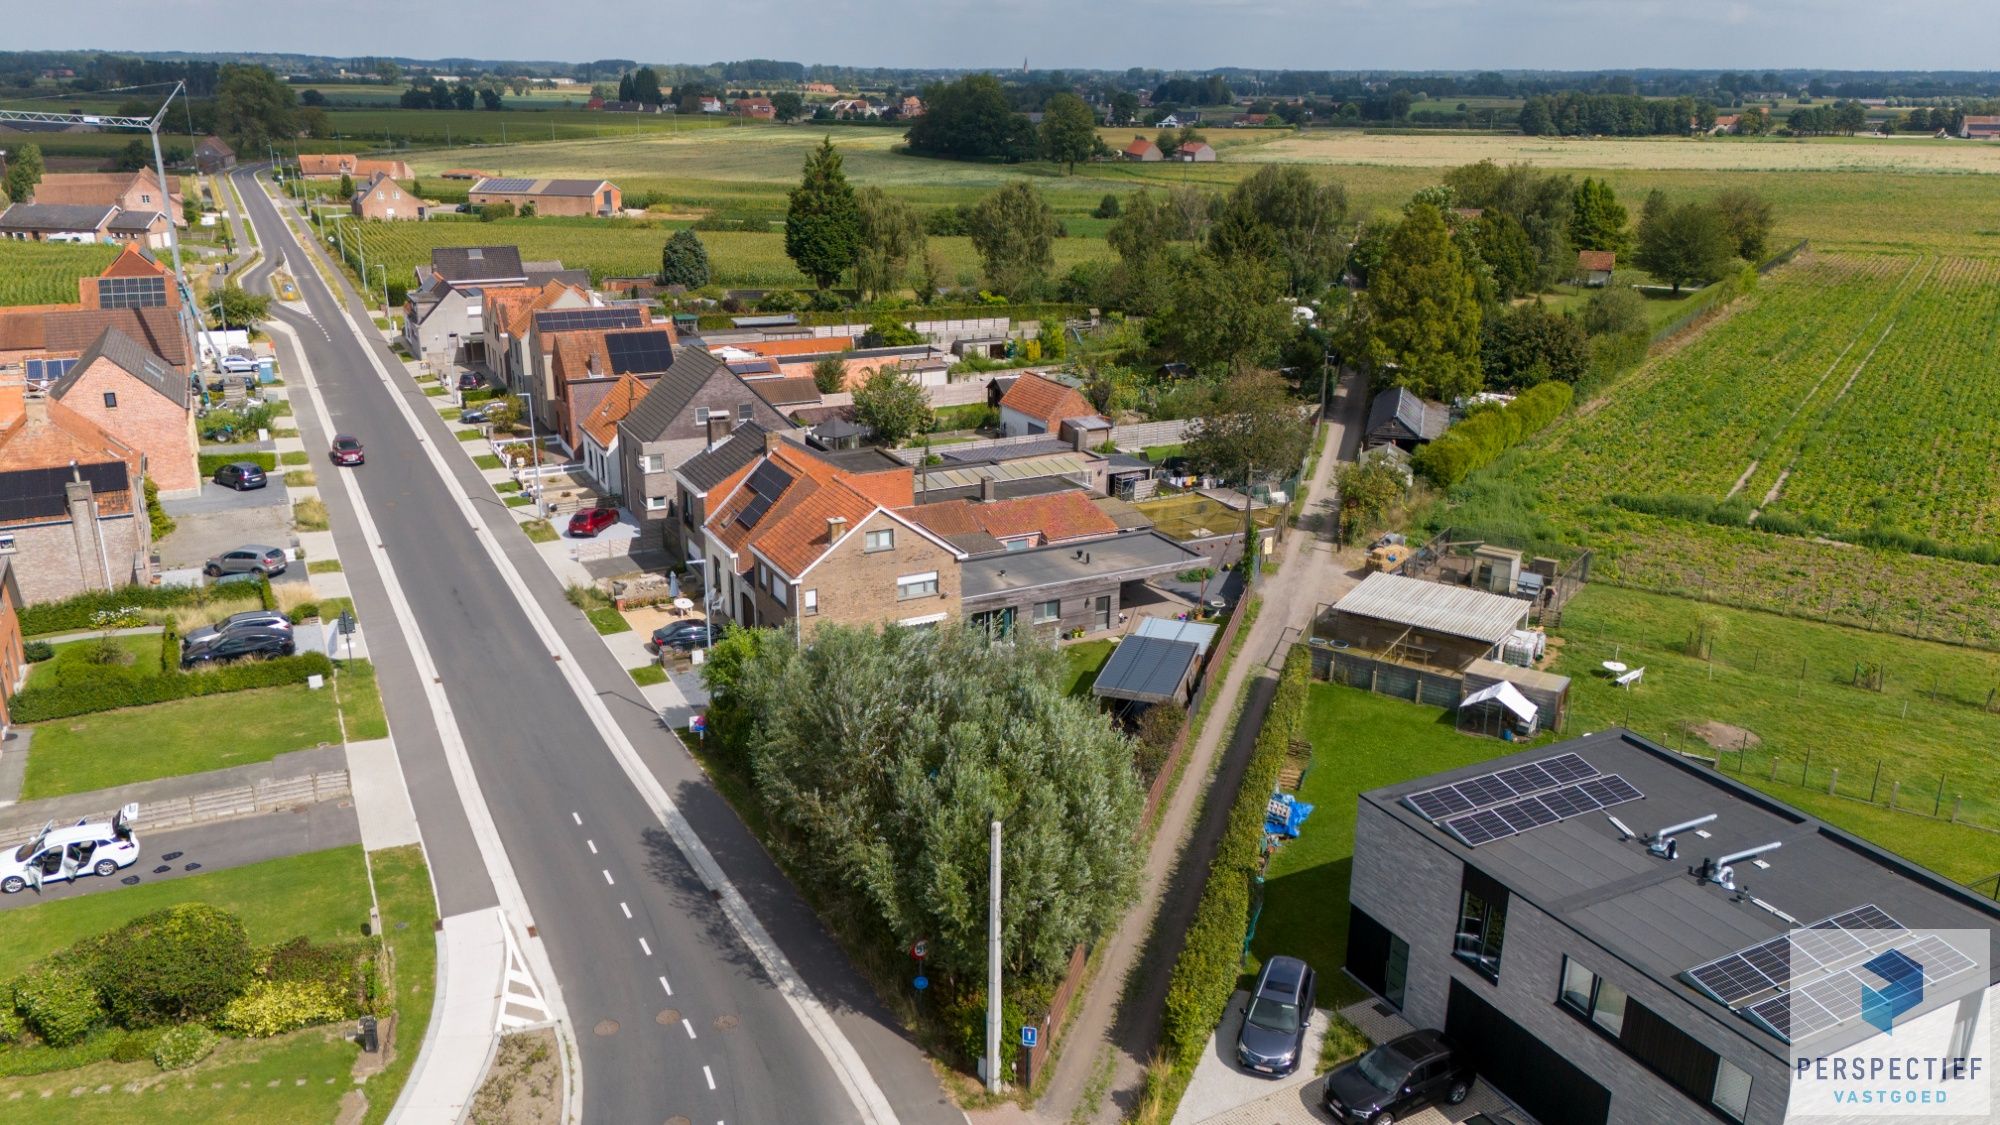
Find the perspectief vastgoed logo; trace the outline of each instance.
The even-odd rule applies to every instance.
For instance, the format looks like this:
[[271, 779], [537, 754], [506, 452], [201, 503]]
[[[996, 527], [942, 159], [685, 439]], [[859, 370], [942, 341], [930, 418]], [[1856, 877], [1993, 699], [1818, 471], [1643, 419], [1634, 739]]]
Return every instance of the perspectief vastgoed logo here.
[[1790, 1043], [1792, 1076], [1785, 1120], [1870, 1122], [1913, 1117], [1988, 1120], [1996, 1103], [1994, 1071], [1990, 1062], [1996, 988], [1991, 984], [1991, 933], [1984, 930], [1894, 930], [1845, 931], [1860, 947], [1845, 964], [1829, 960], [1827, 935], [1807, 929], [1792, 934], [1792, 987], [1775, 1003], [1757, 1005], [1761, 1016]]

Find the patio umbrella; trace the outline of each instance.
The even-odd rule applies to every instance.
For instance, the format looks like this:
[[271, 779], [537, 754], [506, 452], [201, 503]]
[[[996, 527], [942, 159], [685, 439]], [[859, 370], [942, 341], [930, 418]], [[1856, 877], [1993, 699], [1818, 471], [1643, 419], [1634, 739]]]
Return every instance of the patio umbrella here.
[[669, 572], [669, 593], [671, 598], [679, 598], [681, 595], [680, 586], [677, 572]]

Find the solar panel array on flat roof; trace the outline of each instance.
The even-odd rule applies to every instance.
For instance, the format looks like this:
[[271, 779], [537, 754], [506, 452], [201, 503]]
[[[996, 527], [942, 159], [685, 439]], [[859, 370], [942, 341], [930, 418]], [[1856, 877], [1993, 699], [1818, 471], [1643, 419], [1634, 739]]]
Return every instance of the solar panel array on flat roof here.
[[1910, 987], [1903, 981], [1888, 977], [1870, 968], [1883, 958], [1917, 968], [1926, 989], [1977, 968], [1975, 960], [1934, 934], [1913, 937], [1875, 955], [1868, 962], [1835, 971], [1741, 1009], [1739, 1013], [1790, 1044], [1861, 1020], [1864, 991], [1891, 992]]
[[1578, 755], [1568, 753], [1479, 776], [1405, 796], [1404, 804], [1434, 822], [1596, 776], [1598, 771]]
[[1443, 828], [1468, 846], [1477, 847], [1545, 825], [1642, 798], [1644, 794], [1618, 775], [1601, 775], [1590, 779], [1447, 819], [1442, 824]]
[[612, 334], [605, 337], [606, 350], [613, 374], [664, 372], [672, 363], [671, 333], [664, 329], [650, 331]]
[[1762, 993], [1789, 989], [1795, 977], [1793, 965], [1799, 963], [1799, 975], [1841, 968], [1891, 944], [1878, 935], [1906, 932], [1903, 925], [1873, 904], [1868, 904], [1818, 921], [1801, 928], [1688, 970], [1683, 977], [1720, 1002], [1733, 1008]]
[[634, 306], [609, 306], [588, 308], [543, 310], [535, 313], [534, 323], [539, 330], [545, 332], [592, 329], [638, 328], [646, 326], [646, 313]]
[[525, 192], [534, 186], [535, 180], [531, 178], [495, 178], [487, 179], [477, 184], [475, 190], [486, 192], [514, 193]]
[[125, 308], [164, 307], [167, 303], [166, 280], [163, 276], [102, 277], [97, 282], [99, 307], [104, 309]]

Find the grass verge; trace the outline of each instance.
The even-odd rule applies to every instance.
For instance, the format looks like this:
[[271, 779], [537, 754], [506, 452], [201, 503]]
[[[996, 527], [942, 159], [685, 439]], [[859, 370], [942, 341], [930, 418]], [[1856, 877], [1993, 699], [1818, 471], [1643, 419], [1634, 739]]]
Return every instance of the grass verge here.
[[363, 1086], [368, 1102], [364, 1125], [379, 1125], [384, 1122], [412, 1070], [429, 1024], [436, 989], [436, 939], [434, 934], [437, 912], [429, 873], [418, 845], [373, 851], [369, 856], [383, 924], [382, 938], [389, 951], [397, 1025], [394, 1059]]
[[477, 455], [473, 458], [475, 466], [483, 470], [491, 470], [503, 468], [503, 463], [497, 455], [489, 453]]
[[600, 607], [585, 611], [585, 615], [601, 635], [608, 635], [631, 631], [630, 623], [615, 608]]
[[316, 487], [316, 475], [312, 469], [295, 469], [285, 473], [283, 479], [285, 484], [288, 488], [301, 487]]
[[664, 667], [658, 664], [648, 664], [627, 670], [629, 674], [637, 686], [650, 686], [665, 683], [668, 677]]
[[320, 559], [308, 561], [307, 568], [309, 574], [330, 573], [340, 573], [343, 569], [341, 561], [337, 559]]
[[300, 530], [321, 531], [327, 530], [330, 525], [326, 507], [320, 499], [315, 497], [297, 501], [293, 507], [294, 522]]
[[546, 519], [532, 519], [522, 523], [522, 529], [531, 541], [538, 543], [553, 542], [560, 538], [559, 534]]
[[285, 451], [278, 455], [279, 462], [286, 466], [302, 466], [310, 463], [310, 455], [303, 450]]

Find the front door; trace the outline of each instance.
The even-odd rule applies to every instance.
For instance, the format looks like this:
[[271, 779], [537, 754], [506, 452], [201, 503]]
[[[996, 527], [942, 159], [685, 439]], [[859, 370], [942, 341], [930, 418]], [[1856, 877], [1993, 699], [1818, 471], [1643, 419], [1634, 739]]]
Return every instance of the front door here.
[[1093, 628], [1097, 630], [1109, 630], [1110, 624], [1112, 598], [1108, 595], [1103, 595], [1092, 600], [1092, 616]]

